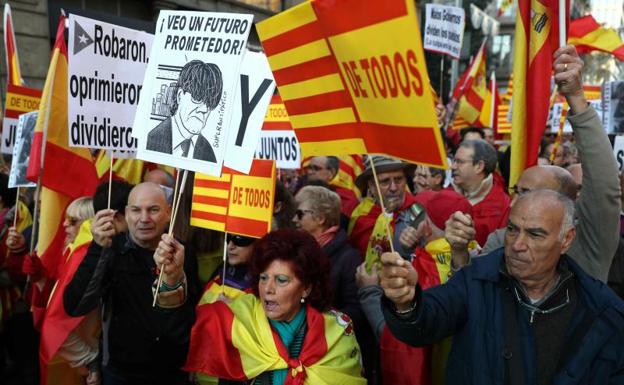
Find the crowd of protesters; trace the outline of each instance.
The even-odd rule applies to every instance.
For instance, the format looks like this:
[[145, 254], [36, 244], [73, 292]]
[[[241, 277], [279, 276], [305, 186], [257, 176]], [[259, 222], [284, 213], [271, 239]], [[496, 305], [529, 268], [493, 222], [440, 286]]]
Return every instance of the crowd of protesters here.
[[54, 271], [46, 269], [31, 249], [38, 232], [36, 222], [16, 226], [15, 215], [23, 217], [35, 206], [32, 190], [22, 190], [18, 202], [5, 174], [0, 174], [0, 379], [7, 384], [274, 384], [408, 384], [624, 384], [624, 230], [620, 226], [624, 213], [623, 181], [599, 117], [584, 98], [582, 83], [583, 63], [570, 45], [556, 52], [553, 66], [558, 87], [570, 106], [571, 137], [555, 146], [544, 140], [538, 165], [525, 170], [515, 185], [508, 185], [509, 150], [496, 144], [491, 128], [464, 129], [459, 143], [448, 142], [450, 170], [411, 164], [381, 155], [366, 156], [363, 171], [356, 177], [353, 190], [334, 184], [341, 168], [338, 156], [313, 156], [296, 176], [285, 173], [277, 180], [272, 231], [260, 239], [234, 234], [224, 234], [188, 226], [192, 177], [181, 199], [180, 216], [169, 233], [174, 176], [162, 169], [152, 170], [135, 186], [119, 181], [101, 183], [93, 197], [81, 197], [70, 204], [64, 214], [64, 250]]

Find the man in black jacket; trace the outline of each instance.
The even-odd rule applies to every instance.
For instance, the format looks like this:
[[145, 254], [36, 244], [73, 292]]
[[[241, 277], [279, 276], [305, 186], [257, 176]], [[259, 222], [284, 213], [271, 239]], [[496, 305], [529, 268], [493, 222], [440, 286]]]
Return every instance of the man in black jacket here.
[[[185, 258], [185, 247], [168, 234], [163, 234], [170, 220], [170, 209], [163, 191], [157, 184], [147, 182], [137, 185], [130, 193], [125, 211], [128, 233], [120, 232], [119, 215], [112, 209], [101, 210], [97, 212], [92, 225], [93, 241], [84, 259], [64, 293], [64, 306], [69, 315], [78, 316], [88, 313], [102, 303], [104, 307], [103, 313], [104, 327], [103, 346], [103, 384], [174, 384], [185, 384], [187, 375], [180, 370], [186, 358], [190, 330], [194, 320], [194, 309], [197, 292], [197, 270], [195, 258]], [[156, 306], [152, 308], [153, 292], [158, 275], [155, 261], [164, 262], [164, 283], [160, 289]]]

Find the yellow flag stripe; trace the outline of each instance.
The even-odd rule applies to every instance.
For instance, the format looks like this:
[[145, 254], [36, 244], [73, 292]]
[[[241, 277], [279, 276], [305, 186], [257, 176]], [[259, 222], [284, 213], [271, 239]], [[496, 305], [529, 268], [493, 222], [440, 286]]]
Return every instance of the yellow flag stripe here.
[[351, 123], [357, 121], [351, 107], [337, 109], [329, 110], [314, 113], [295, 115], [291, 115], [290, 117], [292, 125], [298, 128], [316, 127], [321, 126], [346, 123]]
[[300, 142], [303, 157], [312, 156], [321, 156], [324, 154], [330, 153], [338, 155], [356, 153], [367, 153], [365, 142], [360, 138], [354, 138], [350, 139], [346, 139], [322, 142]]
[[519, 86], [515, 87], [512, 101], [513, 105], [511, 140], [512, 143], [510, 177], [509, 186], [514, 186], [519, 178], [525, 167], [526, 163], [526, 107], [525, 103], [526, 99], [526, 73], [527, 69], [525, 59], [528, 54], [526, 27], [522, 19], [518, 15], [515, 28], [514, 63], [513, 70], [514, 82]]
[[192, 226], [205, 228], [223, 232], [225, 231], [225, 223], [213, 221], [191, 217], [191, 219], [190, 223]]
[[570, 37], [568, 40], [568, 44], [577, 45], [587, 45], [609, 51], [613, 51], [621, 46], [623, 43], [618, 34], [613, 30], [603, 28], [599, 28], [582, 37]]
[[229, 190], [216, 189], [212, 188], [195, 187], [193, 191], [194, 195], [198, 195], [212, 197], [217, 198], [228, 199], [229, 197]]
[[192, 205], [192, 209], [195, 210], [212, 213], [222, 215], [226, 215], [227, 213], [227, 208], [228, 207], [205, 204], [197, 203], [193, 203]]
[[279, 90], [282, 96], [283, 100], [289, 100], [312, 96], [343, 90], [344, 88], [340, 76], [337, 74], [331, 74], [279, 87]]
[[220, 177], [217, 177], [199, 173], [195, 173], [195, 180], [206, 180], [210, 181], [229, 182], [231, 179], [231, 174], [227, 173], [223, 173]]
[[286, 51], [267, 57], [272, 71], [276, 71], [285, 68], [331, 55], [328, 45], [324, 39], [320, 39], [310, 43], [296, 47]]
[[256, 29], [258, 34], [261, 38], [264, 41], [287, 32], [294, 29], [317, 20], [316, 15], [309, 0], [280, 14], [262, 22], [256, 24]]

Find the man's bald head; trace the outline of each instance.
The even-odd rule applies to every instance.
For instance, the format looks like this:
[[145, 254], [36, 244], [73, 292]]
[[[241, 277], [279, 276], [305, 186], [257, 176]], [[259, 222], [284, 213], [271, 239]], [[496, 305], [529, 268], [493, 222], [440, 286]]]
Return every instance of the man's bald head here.
[[[574, 200], [576, 199], [578, 188], [570, 172], [558, 166], [545, 165], [543, 166], [535, 166], [525, 170], [520, 177], [516, 185], [516, 192], [520, 194], [539, 189], [544, 189], [553, 190]], [[517, 193], [512, 202], [514, 205], [518, 195]]]
[[160, 185], [169, 187], [174, 188], [175, 180], [171, 174], [164, 170], [160, 169], [154, 169], [145, 174], [143, 181], [146, 182], [152, 182]]
[[150, 182], [145, 182], [136, 186], [132, 189], [128, 198], [128, 204], [126, 208], [126, 220], [128, 224], [128, 229], [132, 238], [139, 246], [149, 249], [155, 249], [170, 219], [171, 209], [167, 202], [164, 190], [157, 184]]

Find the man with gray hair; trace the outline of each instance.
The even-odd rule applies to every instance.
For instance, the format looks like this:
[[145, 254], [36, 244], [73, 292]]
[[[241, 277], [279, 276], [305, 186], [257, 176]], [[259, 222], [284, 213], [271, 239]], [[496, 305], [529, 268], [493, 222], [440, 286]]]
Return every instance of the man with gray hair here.
[[398, 339], [413, 346], [429, 345], [453, 334], [453, 346], [447, 363], [446, 384], [562, 384], [566, 383], [593, 384], [615, 384], [624, 382], [624, 303], [604, 284], [588, 275], [567, 254], [577, 232], [574, 225], [575, 207], [571, 199], [553, 190], [534, 190], [519, 197], [511, 209], [503, 248], [477, 259], [454, 275], [446, 284], [422, 291], [418, 285], [418, 272], [395, 253], [382, 254], [381, 284], [384, 289], [383, 311], [387, 326]]
[[331, 185], [331, 189], [335, 191], [339, 195], [341, 203], [341, 212], [348, 221], [353, 211], [358, 205], [359, 201], [353, 190], [342, 187], [331, 183], [335, 181], [339, 172], [340, 166], [340, 161], [338, 157], [334, 156], [317, 156], [311, 158], [306, 168], [306, 174], [309, 181], [321, 181]]
[[473, 207], [473, 214], [472, 219], [476, 233], [476, 240], [480, 245], [484, 245], [488, 235], [498, 228], [509, 204], [510, 199], [501, 186], [494, 183], [493, 173], [497, 164], [497, 155], [495, 149], [484, 140], [463, 140], [457, 150], [451, 166], [453, 180], [452, 185], [455, 190], [465, 196]]

